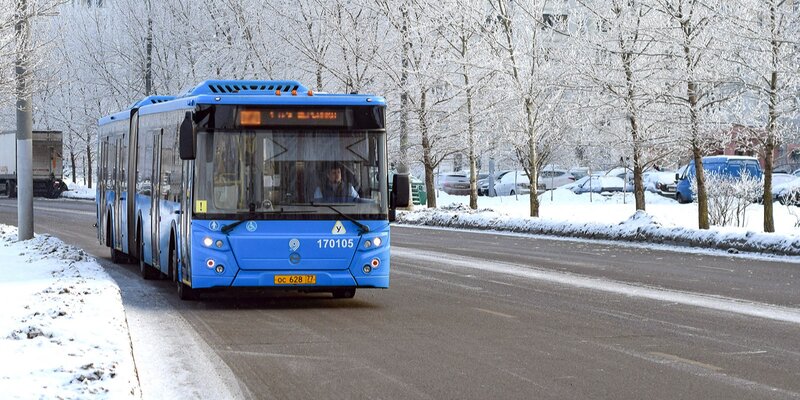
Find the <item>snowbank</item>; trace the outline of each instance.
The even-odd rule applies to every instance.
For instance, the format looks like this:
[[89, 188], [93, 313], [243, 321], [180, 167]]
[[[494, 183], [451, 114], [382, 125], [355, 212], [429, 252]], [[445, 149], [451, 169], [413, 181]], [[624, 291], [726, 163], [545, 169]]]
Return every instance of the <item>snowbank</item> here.
[[575, 222], [522, 217], [514, 217], [488, 209], [472, 210], [462, 204], [438, 209], [425, 209], [408, 212], [399, 212], [397, 218], [399, 223], [457, 228], [479, 229], [563, 236], [581, 238], [631, 241], [722, 249], [733, 252], [740, 251], [771, 253], [785, 255], [800, 255], [800, 236], [792, 234], [774, 234], [713, 229], [703, 230], [680, 227], [665, 227], [646, 212], [637, 211], [628, 219], [620, 223], [614, 224], [591, 222]]
[[88, 188], [80, 183], [74, 183], [70, 182], [66, 182], [68, 186], [68, 190], [62, 193], [60, 197], [64, 198], [94, 200], [96, 197], [96, 188]]
[[29, 241], [17, 242], [17, 228], [0, 224], [0, 257], [4, 261], [0, 266], [0, 301], [3, 305], [0, 317], [0, 395], [3, 399], [57, 398], [138, 398], [140, 394], [131, 351], [127, 325], [118, 287], [99, 265], [84, 251], [67, 245], [55, 238], [47, 235], [39, 235]]

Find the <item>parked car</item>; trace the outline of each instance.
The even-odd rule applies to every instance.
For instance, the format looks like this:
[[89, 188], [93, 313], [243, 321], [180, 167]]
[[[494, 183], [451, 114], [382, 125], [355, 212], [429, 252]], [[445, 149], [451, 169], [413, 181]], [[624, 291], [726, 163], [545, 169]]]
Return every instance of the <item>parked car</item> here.
[[[757, 158], [745, 156], [711, 156], [702, 158], [705, 174], [714, 173], [733, 179], [740, 179], [742, 175], [747, 174], [757, 179], [761, 179], [763, 174]], [[691, 182], [694, 178], [695, 170], [693, 159], [687, 167], [682, 175], [677, 176], [676, 197], [679, 203], [688, 203], [693, 201], [693, 193], [691, 189]]]
[[800, 169], [798, 169], [796, 170], [791, 174], [799, 177], [800, 177]]
[[590, 168], [586, 167], [574, 167], [569, 170], [570, 175], [571, 174], [572, 174], [576, 181], [584, 177], [589, 175]]
[[577, 181], [571, 189], [575, 194], [588, 193], [620, 192], [623, 191], [624, 180], [615, 176], [587, 176]]
[[575, 181], [575, 177], [567, 170], [548, 166], [539, 171], [538, 183], [538, 187], [545, 190], [548, 190], [568, 184]]
[[773, 186], [772, 190], [773, 198], [784, 205], [794, 205], [800, 207], [800, 177], [795, 177], [794, 179], [787, 181], [781, 183]]
[[634, 182], [633, 184], [634, 176], [633, 172], [630, 168], [618, 167], [605, 173], [604, 176], [615, 177], [622, 179], [625, 183], [625, 191], [632, 192], [634, 188]]
[[528, 175], [523, 171], [511, 171], [503, 175], [495, 185], [495, 191], [498, 196], [502, 196], [522, 194], [526, 194], [530, 193], [530, 181]]
[[793, 180], [797, 178], [797, 176], [791, 174], [785, 173], [779, 173], [773, 172], [772, 177], [772, 186], [774, 187]]
[[670, 185], [672, 185], [673, 198], [674, 198], [675, 186], [675, 179], [676, 171], [654, 171], [648, 171], [643, 174], [643, 180], [645, 190], [655, 193], [661, 193], [661, 187], [667, 188]]
[[[478, 187], [477, 191], [479, 196], [488, 195], [489, 181], [488, 176], [477, 181], [477, 187]], [[513, 171], [509, 170], [504, 170], [500, 171], [495, 171], [493, 181], [495, 185], [496, 185], [504, 175]]]
[[448, 194], [455, 195], [468, 195], [470, 192], [470, 184], [469, 177], [466, 172], [452, 172], [439, 175], [437, 181], [437, 188]]

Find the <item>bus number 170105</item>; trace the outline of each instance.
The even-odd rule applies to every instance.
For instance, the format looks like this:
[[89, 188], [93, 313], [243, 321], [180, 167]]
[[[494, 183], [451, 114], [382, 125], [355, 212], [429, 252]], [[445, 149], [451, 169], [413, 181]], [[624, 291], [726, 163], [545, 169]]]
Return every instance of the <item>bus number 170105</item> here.
[[354, 247], [354, 239], [321, 239], [317, 241], [319, 248], [350, 248]]

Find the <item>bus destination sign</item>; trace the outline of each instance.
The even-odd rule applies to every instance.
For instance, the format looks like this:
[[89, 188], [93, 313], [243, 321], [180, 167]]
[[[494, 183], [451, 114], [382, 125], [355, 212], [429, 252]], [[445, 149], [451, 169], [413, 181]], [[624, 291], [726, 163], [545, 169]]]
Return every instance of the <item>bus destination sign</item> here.
[[340, 126], [346, 125], [345, 110], [327, 109], [297, 109], [281, 108], [279, 109], [244, 109], [240, 110], [239, 119], [240, 125], [246, 126]]

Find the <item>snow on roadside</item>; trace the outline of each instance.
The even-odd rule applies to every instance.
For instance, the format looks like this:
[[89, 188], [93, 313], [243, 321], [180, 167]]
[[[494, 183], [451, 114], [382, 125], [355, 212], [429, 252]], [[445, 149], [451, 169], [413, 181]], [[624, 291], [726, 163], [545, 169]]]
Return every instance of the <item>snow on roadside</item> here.
[[800, 255], [800, 235], [790, 234], [761, 233], [714, 228], [707, 230], [702, 230], [683, 227], [670, 227], [664, 226], [644, 211], [637, 211], [628, 219], [619, 223], [580, 222], [524, 217], [514, 217], [488, 209], [471, 210], [463, 205], [453, 205], [438, 209], [424, 209], [408, 212], [399, 212], [397, 218], [399, 223], [460, 228], [505, 231], [534, 234], [545, 234], [581, 238], [613, 240], [622, 240], [663, 244], [673, 244], [721, 249], [735, 252], [740, 251], [761, 252], [790, 255]]
[[3, 399], [56, 398], [106, 399], [131, 399], [140, 397], [125, 316], [118, 287], [95, 260], [82, 250], [72, 247], [49, 235], [38, 235], [30, 240], [17, 242], [17, 227], [0, 225], [0, 256], [4, 261], [0, 266], [0, 300], [3, 304], [0, 319], [0, 391]]
[[68, 180], [67, 184], [69, 189], [62, 193], [60, 197], [64, 198], [77, 199], [94, 200], [96, 197], [96, 188], [89, 188], [79, 183], [74, 183]]

